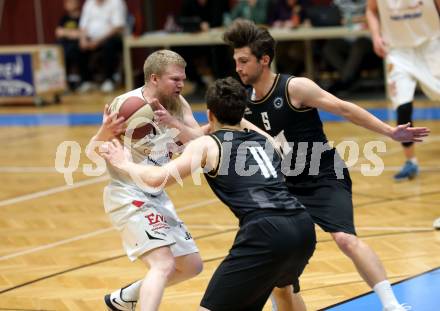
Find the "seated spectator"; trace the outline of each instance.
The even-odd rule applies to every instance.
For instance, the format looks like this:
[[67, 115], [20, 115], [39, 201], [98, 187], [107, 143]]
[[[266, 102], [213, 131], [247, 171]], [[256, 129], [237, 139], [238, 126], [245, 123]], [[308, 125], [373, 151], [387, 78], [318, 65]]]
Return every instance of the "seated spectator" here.
[[58, 43], [63, 47], [64, 55], [64, 60], [67, 76], [67, 80], [71, 89], [79, 82], [79, 76], [72, 73], [74, 69], [79, 70], [78, 60], [80, 59], [79, 38], [80, 38], [79, 21], [81, 10], [79, 0], [64, 0], [63, 2], [65, 13], [60, 19], [57, 27], [55, 31], [55, 35]]
[[[204, 98], [206, 87], [206, 80], [202, 77], [211, 74], [216, 78], [220, 78], [230, 74], [233, 70], [232, 63], [228, 64], [230, 58], [224, 56], [228, 49], [226, 46], [222, 45], [216, 46], [179, 47], [174, 49], [177, 52], [187, 61], [186, 73], [188, 80], [194, 83], [193, 93], [188, 95], [191, 100], [200, 100]], [[229, 0], [184, 0], [179, 15], [176, 20], [180, 27], [185, 31], [208, 31], [212, 28], [221, 26], [223, 21], [223, 13], [229, 10]], [[209, 68], [212, 72], [206, 72], [202, 67]], [[230, 73], [226, 70], [231, 67]]]
[[226, 24], [238, 18], [242, 18], [250, 20], [258, 24], [268, 24], [268, 11], [270, 3], [270, 0], [238, 0], [236, 4], [232, 9], [230, 13], [225, 16]]
[[101, 53], [105, 79], [101, 86], [101, 91], [106, 92], [110, 92], [114, 90], [114, 83], [113, 76], [116, 72], [116, 68], [122, 49], [122, 36], [125, 30], [127, 17], [125, 1], [121, 0], [86, 0], [81, 14], [80, 23], [81, 34], [80, 39], [80, 47], [83, 52], [81, 60], [82, 61], [81, 72], [83, 82], [79, 91], [86, 92], [92, 88], [92, 77], [89, 66], [90, 57], [94, 54]]
[[275, 0], [272, 7], [270, 11], [269, 19], [269, 23], [272, 27], [277, 28], [284, 28], [288, 29], [297, 27], [301, 22], [300, 16], [299, 14], [301, 9], [299, 4], [297, 0]]
[[[285, 72], [297, 76], [302, 75], [304, 68], [304, 43], [301, 41], [282, 41], [277, 43], [276, 56], [275, 55], [276, 63], [276, 68], [278, 72]], [[300, 18], [301, 7], [297, 0], [275, 0], [270, 10], [269, 18], [268, 20], [271, 27], [276, 28], [291, 29], [299, 26], [301, 22], [301, 16]]]
[[[329, 92], [334, 93], [347, 90], [359, 79], [361, 70], [367, 67], [381, 66], [381, 61], [374, 53], [372, 43], [370, 37], [359, 37], [357, 38], [342, 38], [327, 40], [323, 48], [323, 58], [325, 62], [335, 69], [339, 74], [339, 79], [328, 87]], [[338, 6], [342, 17], [342, 24], [356, 27], [351, 24], [357, 24], [361, 27], [366, 27], [365, 22], [365, 14], [366, 0], [334, 0], [334, 4]]]
[[[218, 1], [212, 0], [184, 0], [181, 9], [180, 14], [178, 18], [178, 22], [183, 23], [192, 21], [198, 23], [198, 27], [192, 30], [197, 31], [207, 31], [213, 27], [218, 27], [222, 25], [222, 14], [228, 10], [228, 2], [225, 0]], [[183, 26], [183, 30], [186, 31], [185, 26]]]
[[339, 8], [333, 3], [333, 0], [300, 0], [302, 9], [302, 18], [304, 19], [305, 23], [314, 27], [341, 26], [341, 17]]

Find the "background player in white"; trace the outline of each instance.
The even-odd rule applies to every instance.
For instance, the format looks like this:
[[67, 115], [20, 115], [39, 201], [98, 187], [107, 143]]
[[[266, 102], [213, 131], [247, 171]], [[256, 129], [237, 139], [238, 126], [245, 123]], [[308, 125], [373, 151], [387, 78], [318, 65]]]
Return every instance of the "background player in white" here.
[[[389, 95], [397, 114], [397, 124], [412, 123], [413, 100], [417, 82], [425, 94], [432, 100], [440, 100], [440, 20], [439, 16], [440, 0], [380, 0], [369, 0], [367, 5], [366, 16], [372, 36], [375, 51], [378, 56], [385, 57], [387, 74]], [[402, 143], [406, 162], [402, 168], [394, 177], [397, 180], [414, 178], [419, 170], [415, 152], [415, 147], [412, 142]]]
[[[107, 167], [111, 177], [110, 184], [104, 189], [104, 207], [113, 224], [121, 233], [124, 248], [130, 260], [140, 259], [150, 268], [144, 279], [105, 296], [105, 302], [109, 310], [135, 310], [135, 304], [139, 300], [142, 311], [158, 310], [165, 287], [185, 280], [199, 274], [202, 269], [202, 262], [196, 246], [182, 221], [178, 217], [171, 201], [163, 190], [151, 191], [151, 189], [144, 189], [119, 170], [108, 164]], [[136, 163], [162, 166], [170, 160], [169, 143], [177, 139], [183, 143], [202, 134], [201, 130], [194, 118], [190, 106], [180, 94], [184, 84], [186, 63], [182, 57], [173, 51], [161, 50], [153, 53], [146, 59], [144, 66], [145, 85], [139, 88], [117, 97], [105, 111], [103, 123], [97, 134], [91, 139], [97, 146], [106, 141], [119, 137], [125, 128], [123, 118], [117, 118], [117, 107], [125, 98], [136, 96], [155, 106], [155, 116], [156, 132], [154, 136], [145, 137], [140, 141], [133, 141], [130, 147], [131, 156]]]

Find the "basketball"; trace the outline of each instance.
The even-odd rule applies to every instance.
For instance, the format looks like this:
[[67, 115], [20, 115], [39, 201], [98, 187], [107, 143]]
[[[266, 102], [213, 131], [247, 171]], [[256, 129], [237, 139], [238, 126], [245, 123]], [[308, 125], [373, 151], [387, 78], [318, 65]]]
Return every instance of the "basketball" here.
[[118, 106], [118, 116], [121, 116], [125, 118], [125, 123], [127, 124], [127, 128], [124, 135], [131, 137], [133, 139], [140, 139], [144, 137], [154, 131], [154, 127], [153, 123], [154, 113], [152, 107], [143, 99], [139, 97], [135, 96], [124, 98]]

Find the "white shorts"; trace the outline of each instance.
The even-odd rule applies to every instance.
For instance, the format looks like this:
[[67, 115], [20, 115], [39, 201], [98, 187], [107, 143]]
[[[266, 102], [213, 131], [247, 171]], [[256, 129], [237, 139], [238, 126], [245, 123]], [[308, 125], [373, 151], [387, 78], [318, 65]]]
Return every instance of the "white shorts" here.
[[[121, 233], [123, 246], [130, 260], [133, 261], [149, 251], [164, 246], [169, 246], [174, 256], [177, 257], [194, 253], [199, 251], [186, 226], [179, 218], [171, 201], [164, 191], [157, 196], [145, 194], [143, 198], [139, 198], [129, 203], [122, 205], [118, 208], [107, 212], [113, 224]], [[104, 195], [104, 203], [112, 201], [111, 192], [111, 186], [107, 186]]]
[[424, 94], [432, 100], [440, 100], [440, 37], [424, 43], [418, 47], [412, 48], [395, 48], [390, 50], [386, 58], [387, 80], [389, 95], [395, 109], [400, 105], [413, 101], [416, 86], [418, 81]]

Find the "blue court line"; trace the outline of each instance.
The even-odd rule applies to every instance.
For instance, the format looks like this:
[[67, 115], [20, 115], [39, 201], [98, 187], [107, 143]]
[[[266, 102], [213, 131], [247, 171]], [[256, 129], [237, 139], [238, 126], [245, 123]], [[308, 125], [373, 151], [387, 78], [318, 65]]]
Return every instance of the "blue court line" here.
[[0, 115], [0, 126], [67, 126], [90, 125], [96, 125], [101, 124], [102, 120], [102, 113], [84, 113], [82, 114], [20, 114]]
[[[102, 113], [82, 113], [60, 114], [47, 114], [39, 113], [37, 114], [0, 114], [0, 127], [11, 126], [67, 126], [90, 125], [97, 125], [101, 124], [102, 118]], [[426, 108], [414, 108], [413, 120], [440, 120], [440, 107], [428, 107]], [[385, 108], [368, 109], [368, 111], [383, 121], [395, 120], [395, 112]], [[320, 111], [320, 116], [323, 121], [332, 121], [336, 122], [345, 121], [342, 117], [323, 111]], [[194, 112], [194, 115], [197, 122], [202, 123], [207, 123], [206, 112]]]
[[[406, 303], [411, 306], [413, 311], [436, 311], [440, 310], [439, 302], [440, 284], [440, 268], [435, 268], [435, 269], [428, 271], [416, 276], [401, 281], [394, 284], [392, 287], [397, 298], [400, 303]], [[333, 311], [379, 311], [383, 309], [377, 296], [374, 292], [370, 292], [363, 295], [355, 297], [346, 301], [328, 307], [320, 310]]]

